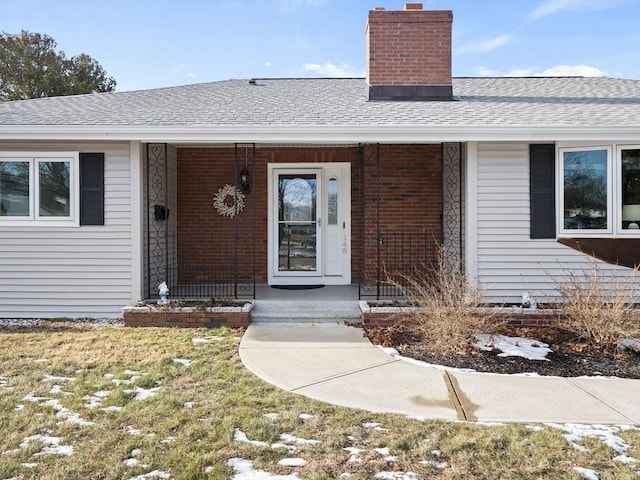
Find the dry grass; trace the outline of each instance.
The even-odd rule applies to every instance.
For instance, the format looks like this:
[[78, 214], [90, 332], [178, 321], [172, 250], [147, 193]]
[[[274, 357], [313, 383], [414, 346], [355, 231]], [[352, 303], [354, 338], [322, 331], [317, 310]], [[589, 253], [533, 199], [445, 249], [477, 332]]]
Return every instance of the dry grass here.
[[475, 336], [479, 334], [490, 334], [497, 331], [503, 324], [495, 314], [495, 309], [481, 309], [484, 293], [484, 288], [474, 288], [458, 264], [446, 263], [441, 248], [434, 266], [424, 268], [412, 275], [405, 277], [406, 286], [401, 287], [408, 302], [415, 307], [410, 313], [401, 315], [397, 327], [418, 337], [429, 344], [431, 351], [442, 354], [461, 353], [469, 352], [475, 342]]
[[629, 274], [623, 275], [618, 272], [605, 271], [593, 260], [588, 270], [576, 272], [569, 272], [565, 279], [553, 278], [554, 282], [561, 297], [561, 308], [563, 312], [559, 321], [560, 326], [594, 345], [610, 350], [617, 349], [621, 340], [627, 338], [640, 338], [640, 310], [637, 303], [640, 298], [640, 285], [637, 281], [637, 269], [632, 270]]
[[[241, 333], [222, 329], [207, 330], [100, 327], [45, 322], [39, 327], [0, 331], [0, 479], [131, 479], [158, 470], [175, 479], [230, 479], [235, 474], [226, 462], [235, 456], [252, 461], [254, 468], [284, 476], [297, 472], [302, 479], [333, 479], [350, 472], [352, 479], [370, 479], [382, 471], [415, 472], [420, 479], [493, 479], [578, 478], [571, 469], [573, 465], [598, 469], [601, 478], [636, 479], [635, 467], [612, 460], [616, 453], [600, 441], [590, 442], [587, 454], [568, 446], [559, 430], [547, 426], [536, 431], [521, 425], [491, 426], [416, 420], [396, 415], [385, 415], [332, 406], [280, 390], [261, 381], [242, 368], [237, 351]], [[295, 468], [277, 464], [288, 455], [285, 450], [233, 441], [236, 427], [251, 439], [271, 444], [279, 441], [282, 433], [321, 442], [314, 445], [300, 445], [293, 456], [308, 460], [307, 466]], [[20, 448], [25, 438], [39, 433], [62, 438], [60, 443], [74, 447], [73, 455], [37, 455], [44, 445], [36, 442]], [[67, 422], [49, 403], [24, 399], [28, 395], [50, 398], [95, 425], [80, 425]], [[619, 433], [631, 446], [628, 455], [640, 457], [640, 430]], [[135, 388], [158, 388], [156, 396], [143, 400], [135, 400]], [[87, 407], [87, 397], [101, 391], [109, 392], [98, 407]], [[216, 336], [210, 343], [193, 343], [193, 337]], [[344, 448], [363, 448], [358, 461]], [[174, 357], [192, 360], [190, 367], [174, 362]], [[393, 460], [374, 450], [388, 447]], [[382, 431], [364, 425], [368, 422], [380, 422]], [[125, 459], [137, 458], [139, 465], [126, 466]], [[51, 380], [49, 374], [74, 380]], [[57, 383], [63, 393], [51, 391]], [[299, 418], [302, 413], [313, 415], [307, 419]], [[131, 371], [140, 372], [139, 379]]]

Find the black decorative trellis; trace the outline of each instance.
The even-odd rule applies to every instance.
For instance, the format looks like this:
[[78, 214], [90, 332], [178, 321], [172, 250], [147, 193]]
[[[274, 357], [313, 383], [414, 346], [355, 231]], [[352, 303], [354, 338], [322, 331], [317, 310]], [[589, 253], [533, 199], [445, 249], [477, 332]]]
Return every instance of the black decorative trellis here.
[[[173, 299], [196, 300], [249, 299], [255, 297], [257, 242], [257, 216], [255, 188], [256, 182], [256, 144], [235, 144], [234, 157], [228, 160], [234, 162], [235, 187], [242, 189], [248, 186], [240, 183], [240, 174], [244, 169], [249, 175], [249, 183], [245, 201], [245, 210], [233, 217], [233, 238], [223, 237], [215, 233], [206, 237], [178, 231], [177, 214], [177, 161], [175, 149], [164, 144], [148, 144], [146, 148], [145, 242], [146, 264], [145, 293], [147, 298], [158, 298], [158, 285], [164, 281], [169, 286], [169, 296]], [[181, 257], [179, 246], [197, 242], [198, 248], [210, 255], [226, 255], [216, 259], [215, 266], [202, 262], [195, 263]], [[221, 242], [233, 243], [232, 254], [219, 254]]]

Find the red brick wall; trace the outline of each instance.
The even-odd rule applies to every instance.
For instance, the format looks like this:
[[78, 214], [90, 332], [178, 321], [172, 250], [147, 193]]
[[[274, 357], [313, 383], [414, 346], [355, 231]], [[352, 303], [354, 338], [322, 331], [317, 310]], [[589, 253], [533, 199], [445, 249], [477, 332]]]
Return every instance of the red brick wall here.
[[373, 10], [369, 12], [366, 32], [367, 58], [367, 84], [372, 85], [451, 85], [451, 40], [453, 15], [451, 11], [417, 10], [395, 11]]
[[[179, 237], [178, 249], [179, 283], [215, 282], [222, 271], [232, 271], [231, 262], [235, 252], [235, 221], [238, 226], [238, 266], [240, 274], [250, 282], [253, 278], [253, 215], [256, 214], [256, 282], [267, 283], [267, 163], [310, 163], [351, 162], [352, 169], [352, 282], [358, 281], [360, 247], [359, 238], [361, 217], [365, 217], [365, 266], [370, 276], [375, 270], [375, 249], [377, 238], [376, 145], [364, 146], [364, 207], [360, 203], [359, 152], [357, 147], [257, 147], [256, 152], [256, 167], [255, 172], [249, 159], [250, 174], [255, 180], [255, 189], [245, 197], [245, 210], [235, 219], [219, 216], [213, 205], [213, 195], [225, 184], [233, 184], [235, 177], [234, 148], [178, 148], [178, 200], [177, 217]], [[441, 145], [380, 145], [380, 223], [386, 231], [421, 231], [431, 240], [441, 238]]]
[[[440, 242], [442, 235], [441, 223], [442, 195], [441, 145], [381, 145], [379, 154], [380, 158], [379, 180], [376, 167], [377, 149], [375, 145], [370, 145], [365, 148], [365, 205], [364, 275], [367, 282], [374, 281], [379, 265], [391, 274], [396, 270], [401, 269], [408, 273], [408, 267], [422, 267], [435, 259], [435, 242]], [[380, 201], [379, 210], [379, 224], [382, 235], [382, 241], [380, 263], [378, 262], [376, 245], [379, 241], [377, 215], [377, 194], [378, 188]]]

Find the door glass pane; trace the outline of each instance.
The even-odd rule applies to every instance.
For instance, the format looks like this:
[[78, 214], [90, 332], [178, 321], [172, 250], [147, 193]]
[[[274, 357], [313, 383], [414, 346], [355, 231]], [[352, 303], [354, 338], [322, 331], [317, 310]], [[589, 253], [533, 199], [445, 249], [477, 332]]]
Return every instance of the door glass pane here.
[[328, 181], [327, 190], [328, 188], [328, 202], [327, 221], [329, 225], [337, 225], [338, 221], [338, 179], [333, 178]]
[[635, 230], [640, 227], [640, 149], [630, 149], [628, 150], [622, 150], [621, 166], [622, 170], [622, 228]]
[[564, 229], [582, 229], [603, 230], [607, 228], [607, 150], [586, 150], [578, 151], [564, 152], [563, 162], [564, 176]]
[[306, 175], [279, 175], [278, 183], [278, 271], [306, 271], [311, 272], [317, 270], [316, 242], [317, 238], [317, 181], [315, 173]]
[[0, 161], [0, 216], [30, 216], [29, 207], [30, 203], [29, 198], [29, 162], [16, 162]]
[[69, 186], [70, 174], [70, 162], [62, 161], [42, 161], [38, 163], [39, 167], [39, 215], [47, 217], [53, 216], [57, 217], [70, 215], [70, 190]]

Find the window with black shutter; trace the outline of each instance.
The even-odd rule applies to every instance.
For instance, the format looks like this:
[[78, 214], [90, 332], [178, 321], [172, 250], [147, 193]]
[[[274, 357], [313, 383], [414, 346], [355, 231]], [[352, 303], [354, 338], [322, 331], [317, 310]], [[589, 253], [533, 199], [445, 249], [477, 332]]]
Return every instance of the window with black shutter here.
[[530, 149], [530, 239], [543, 239], [556, 238], [555, 201], [555, 144], [531, 144]]
[[104, 225], [104, 153], [80, 153], [79, 157], [80, 163], [80, 225]]

